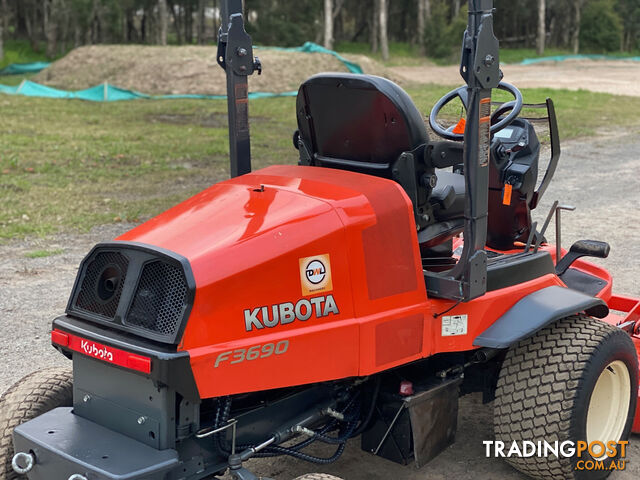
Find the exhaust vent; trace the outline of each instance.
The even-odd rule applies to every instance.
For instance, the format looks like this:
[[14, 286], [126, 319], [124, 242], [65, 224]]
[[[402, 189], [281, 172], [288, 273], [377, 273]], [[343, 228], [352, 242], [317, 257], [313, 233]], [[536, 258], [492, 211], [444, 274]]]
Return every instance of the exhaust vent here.
[[125, 256], [116, 252], [99, 252], [86, 268], [86, 273], [82, 281], [80, 290], [77, 297], [76, 308], [110, 319], [114, 318], [118, 307], [129, 262]]
[[133, 334], [157, 342], [177, 344], [186, 324], [195, 296], [195, 282], [188, 260], [173, 252], [161, 248], [130, 242], [117, 242], [98, 244], [82, 262], [67, 309], [69, 315]]
[[165, 335], [175, 335], [187, 306], [187, 298], [188, 288], [182, 271], [175, 266], [159, 261], [155, 261], [144, 265], [131, 307], [124, 322], [128, 325], [138, 327]]

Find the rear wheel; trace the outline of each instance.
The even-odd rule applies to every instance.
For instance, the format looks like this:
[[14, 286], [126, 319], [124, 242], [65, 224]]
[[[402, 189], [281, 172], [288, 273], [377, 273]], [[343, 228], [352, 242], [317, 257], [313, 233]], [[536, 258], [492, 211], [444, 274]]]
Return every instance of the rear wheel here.
[[72, 370], [67, 368], [50, 368], [31, 373], [16, 383], [0, 397], [0, 480], [12, 480], [25, 479], [23, 475], [16, 474], [12, 467], [12, 461], [14, 454], [12, 439], [12, 434], [15, 427], [55, 408], [72, 405]]
[[[522, 341], [508, 351], [500, 373], [494, 407], [494, 427], [496, 440], [505, 443], [505, 455], [515, 440], [521, 450], [523, 441], [558, 443], [566, 441], [604, 442], [626, 440], [629, 436], [637, 402], [638, 380], [638, 358], [633, 342], [625, 332], [608, 324], [583, 315], [567, 317], [542, 330], [532, 337]], [[528, 457], [511, 456], [505, 459], [513, 466], [531, 477], [543, 479], [598, 479], [608, 476], [610, 463], [620, 458], [620, 449], [612, 459], [602, 449], [594, 447], [590, 453], [584, 451], [581, 456], [539, 456], [538, 452]], [[597, 460], [603, 463], [603, 469], [586, 470], [580, 460]]]

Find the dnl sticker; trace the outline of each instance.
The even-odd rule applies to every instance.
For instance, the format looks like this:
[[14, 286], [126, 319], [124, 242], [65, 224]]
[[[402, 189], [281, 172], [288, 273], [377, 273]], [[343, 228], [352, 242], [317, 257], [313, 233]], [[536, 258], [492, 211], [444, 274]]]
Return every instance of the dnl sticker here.
[[329, 254], [315, 256], [302, 258], [299, 260], [302, 295], [306, 296], [322, 292], [330, 291], [333, 289]]
[[466, 335], [467, 333], [468, 315], [465, 314], [461, 315], [443, 316], [442, 319], [442, 327], [441, 336], [453, 336]]

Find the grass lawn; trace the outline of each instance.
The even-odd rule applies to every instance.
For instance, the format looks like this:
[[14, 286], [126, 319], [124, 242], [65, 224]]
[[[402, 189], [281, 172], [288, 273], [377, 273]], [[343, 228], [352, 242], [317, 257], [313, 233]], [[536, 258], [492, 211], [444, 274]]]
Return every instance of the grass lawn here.
[[[41, 236], [64, 230], [84, 231], [97, 224], [121, 221], [141, 221], [228, 176], [228, 144], [225, 101], [190, 100], [136, 101], [102, 104], [71, 100], [40, 99], [0, 95], [0, 241], [31, 235]], [[640, 99], [579, 91], [575, 92], [534, 89], [523, 91], [527, 102], [539, 102], [549, 95], [555, 99], [563, 139], [593, 135], [605, 122], [608, 127], [640, 125]], [[297, 152], [292, 148], [291, 138], [295, 125], [295, 98], [256, 99], [250, 102], [253, 161], [254, 169], [277, 163], [296, 164]], [[438, 98], [451, 87], [425, 86], [408, 90], [425, 115]], [[453, 107], [448, 113], [454, 117], [458, 112]]]

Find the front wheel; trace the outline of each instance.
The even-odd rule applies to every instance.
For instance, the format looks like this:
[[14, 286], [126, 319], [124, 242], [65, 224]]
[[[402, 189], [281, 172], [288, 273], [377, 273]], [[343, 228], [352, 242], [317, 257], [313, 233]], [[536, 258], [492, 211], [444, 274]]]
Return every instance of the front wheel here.
[[0, 397], [0, 480], [16, 480], [26, 478], [14, 472], [12, 465], [14, 453], [12, 438], [12, 434], [15, 427], [51, 410], [58, 407], [72, 406], [72, 370], [67, 368], [50, 368], [31, 373], [15, 384]]
[[[515, 440], [521, 450], [524, 441], [548, 443], [571, 441], [575, 447], [579, 441], [608, 443], [628, 439], [636, 407], [638, 387], [638, 358], [633, 342], [625, 332], [608, 324], [583, 315], [578, 315], [563, 319], [514, 346], [508, 351], [499, 376], [494, 407], [494, 428], [496, 441], [504, 442], [506, 455]], [[601, 479], [609, 475], [611, 463], [620, 459], [620, 447], [612, 458], [597, 443], [592, 449], [569, 457], [555, 454], [523, 456], [514, 455], [505, 459], [514, 467], [533, 478], [546, 479]], [[591, 470], [587, 461], [602, 462]]]

